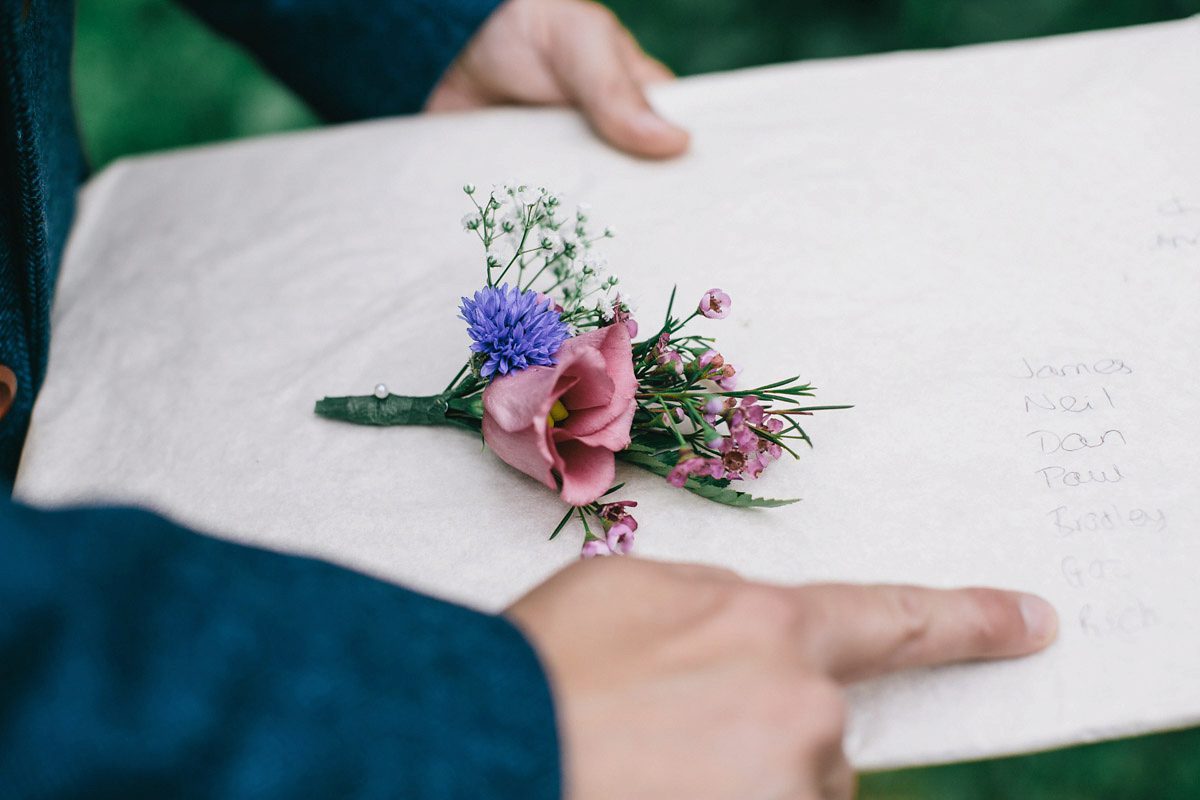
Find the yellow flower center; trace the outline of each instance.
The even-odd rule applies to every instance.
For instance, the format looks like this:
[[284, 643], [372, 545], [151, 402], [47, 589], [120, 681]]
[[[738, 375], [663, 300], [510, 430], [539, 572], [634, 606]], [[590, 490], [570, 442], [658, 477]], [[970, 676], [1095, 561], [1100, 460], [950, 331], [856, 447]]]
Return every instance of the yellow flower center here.
[[559, 422], [565, 420], [568, 416], [568, 411], [561, 401], [556, 400], [547, 417], [547, 421], [548, 427], [553, 428]]

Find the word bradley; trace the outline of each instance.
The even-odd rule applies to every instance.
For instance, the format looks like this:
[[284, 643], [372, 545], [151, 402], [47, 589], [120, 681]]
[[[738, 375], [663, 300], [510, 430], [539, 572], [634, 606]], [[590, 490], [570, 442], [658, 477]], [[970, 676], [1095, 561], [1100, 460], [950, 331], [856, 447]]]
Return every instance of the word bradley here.
[[1102, 447], [1106, 444], [1128, 444], [1120, 430], [1110, 429], [1095, 437], [1090, 438], [1078, 433], [1069, 433], [1061, 435], [1045, 430], [1037, 430], [1027, 434], [1027, 438], [1036, 437], [1042, 454], [1052, 454], [1058, 452], [1074, 452]]
[[1163, 215], [1168, 216], [1174, 216], [1186, 214], [1200, 214], [1200, 205], [1187, 202], [1178, 197], [1173, 197], [1170, 201], [1162, 203], [1158, 207], [1158, 212]]
[[1035, 368], [1028, 360], [1023, 358], [1024, 372], [1020, 377], [1024, 379], [1037, 379], [1071, 377], [1096, 375], [1101, 376], [1124, 374], [1131, 374], [1133, 370], [1120, 359], [1103, 359], [1090, 363], [1081, 362], [1075, 363], [1067, 363], [1059, 365], [1044, 364]]
[[1110, 470], [1101, 471], [1087, 470], [1086, 472], [1074, 471], [1062, 466], [1049, 466], [1034, 472], [1041, 475], [1045, 481], [1047, 488], [1071, 488], [1092, 483], [1116, 483], [1122, 481], [1125, 477], [1115, 464]]
[[1147, 606], [1139, 598], [1131, 597], [1127, 601], [1097, 606], [1088, 603], [1082, 607], [1079, 616], [1079, 622], [1084, 634], [1090, 638], [1103, 640], [1114, 638], [1129, 639], [1139, 632], [1158, 625], [1161, 621], [1157, 612]]
[[1137, 508], [1121, 510], [1116, 504], [1105, 510], [1071, 511], [1068, 506], [1062, 505], [1047, 513], [1057, 533], [1064, 538], [1079, 534], [1105, 531], [1115, 532], [1133, 529], [1149, 529], [1161, 532], [1166, 529], [1167, 523], [1163, 509], [1148, 510]]
[[1071, 587], [1081, 588], [1094, 583], [1101, 583], [1130, 578], [1132, 573], [1124, 563], [1115, 559], [1100, 559], [1081, 561], [1072, 556], [1066, 556], [1061, 563], [1062, 576]]
[[1169, 248], [1178, 249], [1188, 247], [1200, 247], [1200, 232], [1193, 235], [1171, 235], [1159, 234], [1155, 246], [1157, 248]]
[[1027, 414], [1035, 409], [1073, 413], [1081, 413], [1099, 408], [1116, 408], [1115, 402], [1106, 388], [1100, 387], [1103, 397], [1095, 396], [1094, 403], [1092, 396], [1065, 395], [1058, 397], [1056, 401], [1044, 392], [1040, 394], [1040, 398], [1028, 395], [1024, 395], [1024, 407]]

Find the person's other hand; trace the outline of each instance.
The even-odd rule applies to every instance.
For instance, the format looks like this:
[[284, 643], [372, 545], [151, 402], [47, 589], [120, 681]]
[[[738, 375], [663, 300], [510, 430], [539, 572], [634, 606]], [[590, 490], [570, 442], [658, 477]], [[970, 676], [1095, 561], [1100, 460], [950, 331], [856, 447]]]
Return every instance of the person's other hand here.
[[856, 780], [842, 749], [845, 715], [842, 684], [903, 668], [1030, 654], [1054, 639], [1058, 622], [1052, 607], [1035, 596], [992, 589], [937, 590], [902, 586], [817, 585], [789, 588], [751, 583], [723, 570], [610, 557], [568, 567], [515, 603], [507, 613], [532, 641], [547, 668], [555, 696], [562, 742], [566, 800], [835, 800], [853, 797]]
[[540, 104], [568, 104], [578, 106], [600, 136], [621, 150], [643, 157], [661, 158], [679, 155], [687, 149], [689, 137], [685, 131], [665, 121], [650, 106], [642, 89], [646, 84], [673, 78], [669, 70], [646, 54], [608, 8], [587, 0], [507, 0], [491, 15], [434, 88], [425, 105], [427, 111], [462, 110], [507, 103]]

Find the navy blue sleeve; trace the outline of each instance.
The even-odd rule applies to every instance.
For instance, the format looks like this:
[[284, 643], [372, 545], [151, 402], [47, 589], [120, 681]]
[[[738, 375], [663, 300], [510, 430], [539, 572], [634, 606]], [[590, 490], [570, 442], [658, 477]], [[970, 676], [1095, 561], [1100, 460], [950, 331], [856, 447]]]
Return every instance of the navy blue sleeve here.
[[560, 790], [558, 747], [550, 692], [534, 651], [508, 621], [442, 602], [318, 561], [257, 550], [190, 533], [157, 516], [134, 510], [35, 511], [0, 500], [0, 795], [27, 800], [74, 798], [353, 798], [557, 800]]
[[419, 111], [436, 81], [501, 0], [209, 0], [179, 0], [186, 7], [220, 33], [245, 46], [270, 71], [305, 98], [318, 114], [332, 122]]

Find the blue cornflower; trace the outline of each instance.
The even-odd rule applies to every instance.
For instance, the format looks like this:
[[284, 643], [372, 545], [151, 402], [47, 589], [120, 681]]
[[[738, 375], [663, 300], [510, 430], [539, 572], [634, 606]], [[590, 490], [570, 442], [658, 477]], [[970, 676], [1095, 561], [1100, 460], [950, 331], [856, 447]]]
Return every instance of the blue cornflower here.
[[556, 365], [553, 356], [570, 334], [566, 323], [562, 322], [560, 312], [553, 309], [549, 298], [539, 299], [538, 293], [504, 285], [500, 287], [486, 287], [475, 293], [473, 299], [463, 297], [459, 316], [468, 323], [468, 332], [473, 342], [470, 347], [471, 351], [487, 354], [487, 359], [479, 371], [487, 379], [498, 373], [502, 375], [534, 365]]

